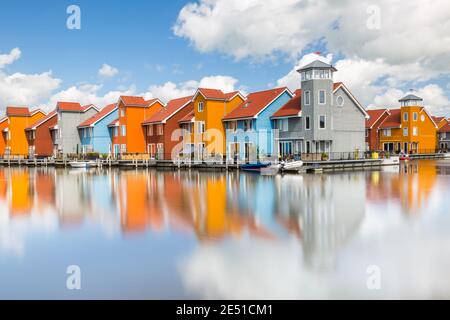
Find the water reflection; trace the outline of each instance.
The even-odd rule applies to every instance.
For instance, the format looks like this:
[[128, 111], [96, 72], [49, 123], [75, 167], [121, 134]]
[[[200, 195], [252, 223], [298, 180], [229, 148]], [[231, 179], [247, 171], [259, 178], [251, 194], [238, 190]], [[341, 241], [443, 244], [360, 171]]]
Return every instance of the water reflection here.
[[[87, 171], [69, 171], [50, 168], [30, 169], [0, 169], [0, 265], [5, 272], [0, 281], [12, 274], [21, 284], [16, 296], [0, 287], [0, 297], [54, 297], [51, 292], [68, 295], [63, 289], [35, 293], [25, 279], [27, 274], [16, 269], [18, 264], [26, 267], [13, 256], [20, 257], [30, 265], [42, 263], [50, 269], [71, 260], [74, 249], [78, 259], [99, 269], [109, 261], [126, 265], [121, 267], [123, 280], [120, 293], [102, 285], [84, 293], [83, 298], [129, 297], [180, 298], [333, 298], [354, 297], [345, 288], [353, 283], [356, 293], [371, 297], [401, 297], [405, 292], [384, 291], [377, 295], [367, 294], [365, 269], [368, 264], [385, 264], [387, 252], [378, 252], [379, 235], [388, 240], [401, 229], [405, 233], [421, 229], [422, 218], [434, 209], [436, 220], [427, 220], [428, 227], [434, 223], [440, 227], [449, 222], [443, 211], [443, 192], [450, 190], [449, 181], [445, 179], [446, 162], [421, 161], [404, 164], [399, 171], [379, 171], [267, 177], [237, 173], [140, 171], [97, 170]], [[167, 288], [164, 294], [155, 288], [154, 283], [158, 281]], [[399, 216], [408, 220], [415, 216], [415, 230]], [[411, 236], [422, 242], [428, 231]], [[450, 259], [441, 256], [441, 265], [450, 265]], [[92, 286], [100, 280], [94, 271]], [[445, 287], [441, 294], [447, 295], [449, 291]], [[36, 257], [35, 250], [43, 253]], [[449, 283], [447, 279], [438, 285]]]

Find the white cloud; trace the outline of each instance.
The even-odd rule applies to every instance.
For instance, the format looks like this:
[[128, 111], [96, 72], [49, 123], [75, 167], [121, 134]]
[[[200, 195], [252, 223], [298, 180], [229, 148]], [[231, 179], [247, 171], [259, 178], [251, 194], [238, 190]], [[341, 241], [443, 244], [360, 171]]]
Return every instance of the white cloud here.
[[106, 78], [111, 78], [118, 74], [119, 72], [119, 70], [118, 69], [107, 64], [103, 64], [101, 68], [100, 68], [98, 72], [99, 76]]
[[21, 52], [19, 48], [13, 48], [9, 54], [0, 54], [0, 68], [1, 70], [4, 66], [12, 64], [14, 61], [18, 60], [21, 56]]

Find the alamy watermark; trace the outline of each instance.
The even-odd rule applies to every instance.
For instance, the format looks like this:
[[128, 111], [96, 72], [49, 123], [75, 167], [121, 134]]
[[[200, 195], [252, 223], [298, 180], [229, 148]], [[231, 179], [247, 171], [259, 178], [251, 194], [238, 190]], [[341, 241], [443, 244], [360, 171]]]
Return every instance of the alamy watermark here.
[[81, 290], [81, 269], [79, 266], [75, 265], [67, 266], [66, 273], [68, 276], [66, 280], [66, 288], [69, 290]]
[[66, 12], [69, 16], [66, 21], [66, 27], [70, 30], [80, 30], [81, 28], [81, 8], [77, 5], [70, 5], [69, 7], [68, 5]]
[[380, 266], [372, 265], [367, 267], [366, 273], [368, 274], [367, 283], [366, 281], [367, 289], [372, 290], [381, 290], [381, 270]]

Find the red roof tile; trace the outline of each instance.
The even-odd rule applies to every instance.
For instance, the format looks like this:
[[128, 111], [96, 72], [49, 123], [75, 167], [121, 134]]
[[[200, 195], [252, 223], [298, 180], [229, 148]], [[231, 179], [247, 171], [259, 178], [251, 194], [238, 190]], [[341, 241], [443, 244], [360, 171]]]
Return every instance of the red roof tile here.
[[195, 114], [195, 110], [192, 110], [191, 112], [186, 115], [186, 116], [181, 119], [180, 119], [179, 123], [185, 123], [192, 122], [193, 118], [194, 120]]
[[251, 93], [248, 95], [246, 100], [239, 106], [224, 117], [223, 120], [227, 120], [247, 118], [252, 118], [258, 115], [261, 111], [284, 92], [288, 89], [284, 87], [274, 89]]
[[10, 106], [6, 108], [6, 115], [9, 116], [30, 116], [30, 112], [28, 107], [12, 107]]
[[189, 103], [192, 99], [194, 97], [190, 96], [189, 97], [185, 97], [169, 101], [166, 107], [161, 110], [148, 119], [147, 119], [142, 123], [144, 124], [157, 123], [161, 123], [167, 121], [167, 119], [171, 117], [178, 112], [185, 108], [192, 108], [193, 111], [193, 107], [192, 103]]
[[120, 120], [118, 119], [113, 120], [109, 125], [108, 123], [108, 127], [115, 127], [116, 126], [118, 121]]
[[297, 89], [293, 98], [289, 101], [282, 107], [276, 112], [272, 115], [273, 118], [284, 117], [288, 117], [299, 116], [299, 115], [301, 111], [301, 89]]
[[40, 126], [57, 115], [57, 114], [56, 110], [55, 110], [51, 112], [43, 118], [39, 120], [31, 125], [25, 128], [25, 130], [33, 130]]
[[374, 109], [372, 110], [366, 110], [370, 117], [369, 119], [366, 119], [366, 122], [365, 127], [367, 128], [371, 128], [380, 118], [384, 113], [388, 111], [388, 109]]
[[81, 123], [77, 128], [88, 127], [95, 124], [97, 122], [111, 113], [117, 109], [117, 108], [116, 104], [110, 104], [104, 108], [99, 112], [92, 117]]
[[69, 111], [82, 112], [83, 110], [83, 108], [80, 103], [76, 102], [58, 102], [57, 105], [57, 109], [63, 111]]
[[132, 96], [121, 96], [120, 98], [122, 102], [123, 102], [125, 106], [146, 106], [147, 104], [146, 100], [142, 97]]
[[234, 91], [229, 93], [225, 93], [222, 91], [217, 89], [199, 88], [198, 91], [200, 93], [207, 99], [218, 100], [229, 100], [241, 93], [238, 91]]
[[432, 116], [432, 118], [435, 122], [436, 124], [446, 119], [445, 117], [439, 116]]
[[450, 122], [446, 122], [448, 123], [445, 125], [440, 129], [439, 128], [439, 133], [450, 132]]
[[387, 117], [385, 121], [381, 124], [379, 128], [381, 129], [392, 128], [397, 128], [401, 126], [401, 116], [400, 109], [392, 109], [394, 110], [390, 110], [391, 115]]

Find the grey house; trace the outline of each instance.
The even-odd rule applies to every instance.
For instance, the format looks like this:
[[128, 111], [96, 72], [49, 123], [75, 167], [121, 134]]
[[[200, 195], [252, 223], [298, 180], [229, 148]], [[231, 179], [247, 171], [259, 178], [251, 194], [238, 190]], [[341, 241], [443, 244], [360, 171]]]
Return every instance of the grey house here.
[[278, 153], [281, 158], [299, 155], [305, 157], [317, 155], [325, 155], [329, 158], [346, 158], [365, 151], [365, 120], [369, 117], [364, 108], [349, 91], [343, 83], [333, 83], [333, 73], [337, 71], [334, 67], [318, 60], [298, 70], [301, 75], [301, 88], [295, 92], [295, 96], [271, 117], [274, 122], [273, 127], [279, 131], [275, 142], [278, 146]]
[[93, 105], [82, 106], [78, 103], [70, 102], [58, 102], [56, 108], [58, 119], [57, 125], [51, 128], [54, 148], [54, 154], [58, 155], [77, 154], [81, 152], [81, 142], [79, 132], [77, 127], [81, 123], [90, 118], [100, 111]]

